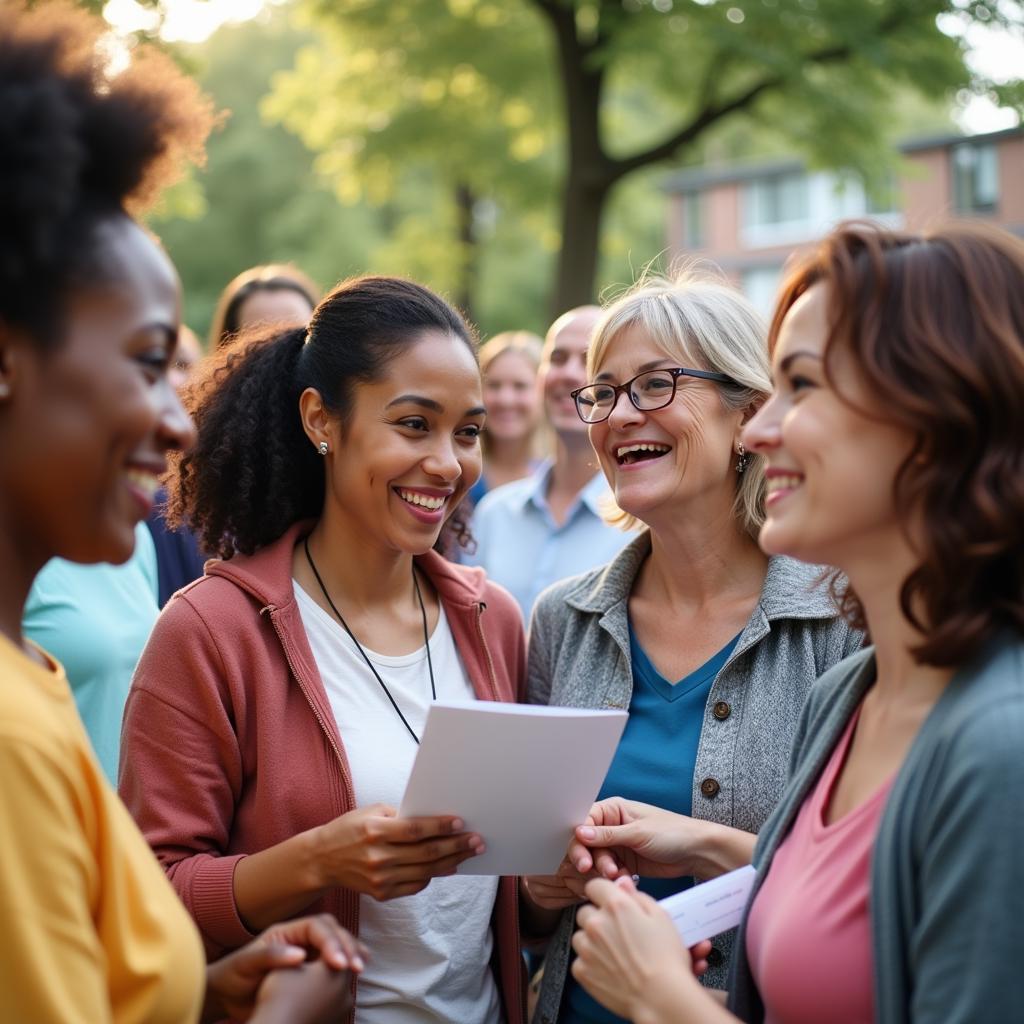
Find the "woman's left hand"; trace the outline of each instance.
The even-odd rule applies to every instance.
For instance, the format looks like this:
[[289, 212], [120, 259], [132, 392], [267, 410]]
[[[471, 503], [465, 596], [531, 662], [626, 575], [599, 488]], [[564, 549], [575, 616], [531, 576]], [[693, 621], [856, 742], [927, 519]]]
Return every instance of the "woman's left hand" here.
[[571, 943], [577, 955], [572, 967], [573, 976], [596, 1000], [617, 1015], [632, 1019], [660, 1007], [681, 1009], [680, 1001], [687, 999], [687, 983], [695, 988], [694, 975], [707, 969], [705, 958], [710, 949], [710, 943], [702, 943], [691, 952], [684, 946], [671, 919], [649, 895], [637, 891], [630, 878], [621, 878], [614, 882], [600, 879], [587, 883], [586, 894], [592, 905], [581, 908], [576, 915], [579, 927]]
[[330, 914], [319, 914], [281, 923], [268, 928], [250, 943], [207, 967], [207, 987], [203, 1021], [215, 1020], [225, 1016], [244, 1021], [252, 1015], [260, 988], [269, 973], [280, 969], [294, 968], [309, 960], [319, 960], [333, 971], [362, 971], [367, 955], [367, 949], [354, 938]]

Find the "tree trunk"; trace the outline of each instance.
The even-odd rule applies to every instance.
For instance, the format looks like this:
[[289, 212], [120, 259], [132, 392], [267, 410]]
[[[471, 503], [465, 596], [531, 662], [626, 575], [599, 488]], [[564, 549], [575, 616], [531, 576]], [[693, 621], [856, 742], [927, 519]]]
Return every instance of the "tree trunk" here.
[[553, 318], [576, 306], [592, 303], [598, 260], [601, 220], [609, 191], [614, 181], [613, 165], [602, 147], [599, 118], [604, 78], [603, 64], [595, 58], [606, 41], [599, 32], [596, 38], [584, 40], [578, 36], [574, 5], [555, 0], [533, 0], [547, 17], [554, 31], [558, 54], [567, 132], [567, 168], [562, 207], [562, 236], [555, 284], [551, 301], [551, 311]]
[[[598, 265], [602, 218], [610, 187], [600, 182], [580, 180], [582, 176], [570, 165], [563, 200], [562, 239], [551, 312], [553, 318], [574, 307], [595, 302], [594, 289]], [[570, 153], [570, 163], [574, 162]]]
[[461, 264], [456, 295], [456, 303], [470, 323], [475, 323], [474, 311], [476, 292], [479, 275], [479, 241], [476, 230], [474, 212], [476, 197], [471, 187], [463, 182], [456, 182], [454, 190], [454, 199], [456, 207], [457, 233]]

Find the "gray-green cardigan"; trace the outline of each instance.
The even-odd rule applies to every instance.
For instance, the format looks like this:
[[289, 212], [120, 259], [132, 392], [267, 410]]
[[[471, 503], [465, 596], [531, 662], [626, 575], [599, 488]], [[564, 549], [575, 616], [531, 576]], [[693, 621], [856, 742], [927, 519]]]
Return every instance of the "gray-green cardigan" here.
[[[757, 833], [776, 803], [785, 784], [792, 741], [809, 686], [818, 676], [862, 645], [862, 637], [839, 618], [825, 587], [818, 584], [823, 570], [782, 557], [770, 559], [762, 594], [729, 659], [714, 680], [706, 705], [694, 776], [679, 782], [692, 786], [693, 816]], [[540, 595], [531, 620], [528, 662], [528, 699], [533, 703], [586, 708], [628, 708], [633, 690], [627, 604], [637, 574], [650, 549], [650, 534], [646, 530], [606, 566], [556, 584]], [[547, 948], [543, 985], [534, 1018], [539, 1024], [555, 1024], [568, 968], [575, 912], [567, 910]], [[707, 984], [725, 987], [732, 934], [716, 939], [715, 964], [706, 977]]]
[[[1024, 639], [1007, 631], [958, 671], [920, 729], [893, 784], [882, 815], [871, 864], [870, 901], [876, 1024], [1004, 1024], [1024, 1020]], [[792, 778], [775, 812], [760, 833], [754, 859], [762, 879], [806, 796], [811, 791], [845, 727], [875, 677], [874, 648], [868, 648], [831, 670], [812, 690], [794, 745]], [[744, 924], [741, 928], [730, 985], [730, 1007], [746, 1022], [761, 1022], [765, 1015], [745, 957]], [[813, 983], [814, 964], [807, 964], [808, 984]]]

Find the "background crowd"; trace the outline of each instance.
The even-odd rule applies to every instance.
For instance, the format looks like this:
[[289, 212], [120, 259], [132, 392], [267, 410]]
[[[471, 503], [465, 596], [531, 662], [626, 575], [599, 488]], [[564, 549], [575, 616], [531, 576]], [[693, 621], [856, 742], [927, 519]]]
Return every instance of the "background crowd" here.
[[[515, 328], [482, 340], [466, 314], [434, 290], [400, 275], [358, 274], [324, 291], [293, 264], [253, 265], [222, 289], [205, 348], [182, 322], [182, 285], [166, 250], [138, 218], [202, 151], [216, 117], [209, 100], [165, 54], [144, 45], [113, 66], [102, 21], [62, 2], [4, 9], [0, 32], [0, 421], [0, 917], [10, 953], [0, 962], [0, 1016], [32, 1022], [306, 1021], [591, 1024], [1013, 1021], [1024, 1004], [1024, 921], [1013, 902], [1024, 881], [1024, 411], [1024, 241], [990, 226], [948, 222], [920, 234], [846, 222], [794, 260], [769, 322], [712, 268], [645, 274], [602, 305], [571, 305], [541, 335]], [[405, 820], [397, 811], [434, 700], [497, 701], [630, 712], [598, 799], [551, 877], [501, 878], [458, 873], [487, 843], [454, 814]], [[739, 929], [686, 949], [658, 900], [752, 862], [758, 877]]]

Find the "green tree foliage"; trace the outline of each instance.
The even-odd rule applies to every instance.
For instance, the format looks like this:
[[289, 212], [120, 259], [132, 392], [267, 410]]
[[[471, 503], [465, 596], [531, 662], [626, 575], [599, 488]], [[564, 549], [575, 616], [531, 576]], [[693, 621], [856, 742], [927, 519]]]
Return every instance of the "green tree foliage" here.
[[268, 92], [273, 73], [292, 64], [297, 47], [309, 37], [289, 29], [280, 11], [269, 18], [222, 28], [203, 44], [181, 48], [181, 59], [195, 69], [202, 86], [226, 114], [222, 127], [209, 139], [207, 167], [169, 197], [168, 205], [154, 216], [154, 225], [181, 273], [184, 289], [186, 322], [204, 335], [220, 290], [237, 272], [260, 262], [294, 261], [324, 287], [367, 267], [372, 249], [382, 236], [381, 214], [362, 204], [342, 206], [323, 177], [315, 172], [312, 155], [294, 135], [265, 121], [259, 111], [259, 99]]
[[[460, 295], [466, 263], [457, 239], [458, 223], [452, 188], [442, 186], [437, 169], [422, 155], [401, 168], [402, 188], [353, 193], [349, 185], [352, 174], [319, 169], [318, 158], [293, 134], [269, 120], [261, 105], [275, 75], [295, 63], [297, 50], [313, 41], [310, 31], [289, 27], [286, 11], [276, 10], [259, 20], [222, 27], [206, 43], [175, 48], [175, 56], [193, 72], [227, 117], [209, 141], [207, 167], [170, 192], [151, 220], [182, 274], [186, 321], [204, 336], [221, 287], [240, 270], [257, 263], [291, 260], [326, 288], [349, 274], [374, 271], [415, 277], [455, 299]], [[551, 226], [555, 209], [549, 184], [529, 203], [529, 189], [518, 195], [514, 210], [485, 199], [476, 204], [477, 256], [473, 314], [485, 336], [510, 327], [543, 330], [557, 239]], [[643, 253], [659, 245], [662, 232], [658, 197], [643, 196], [637, 206], [648, 231]]]
[[[559, 309], [593, 297], [601, 241], [617, 234], [607, 215], [611, 201], [635, 175], [670, 162], [693, 160], [717, 134], [741, 122], [763, 134], [775, 133], [819, 166], [853, 166], [875, 181], [892, 165], [886, 130], [894, 118], [893, 99], [914, 90], [928, 97], [951, 97], [956, 90], [988, 91], [1005, 101], [1021, 102], [1020, 86], [993, 87], [966, 69], [960, 40], [947, 33], [953, 24], [1024, 24], [1020, 0], [301, 0], [300, 7], [319, 34], [289, 72], [278, 76], [266, 109], [321, 154], [319, 168], [336, 180], [344, 198], [384, 202], [400, 192], [411, 169], [431, 168], [446, 199], [453, 272], [475, 265], [478, 237], [460, 216], [454, 196], [491, 199], [506, 216], [535, 217], [561, 209], [539, 235], [548, 248], [557, 248], [553, 307]], [[487, 282], [487, 265], [472, 272]]]

